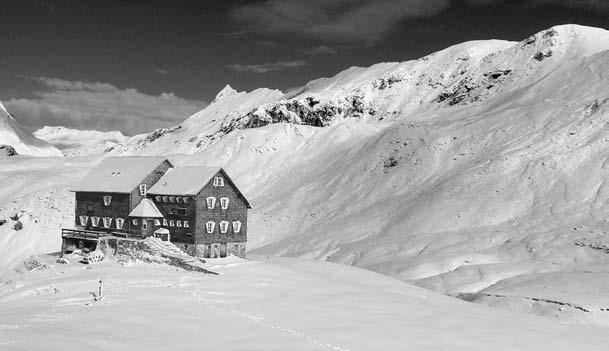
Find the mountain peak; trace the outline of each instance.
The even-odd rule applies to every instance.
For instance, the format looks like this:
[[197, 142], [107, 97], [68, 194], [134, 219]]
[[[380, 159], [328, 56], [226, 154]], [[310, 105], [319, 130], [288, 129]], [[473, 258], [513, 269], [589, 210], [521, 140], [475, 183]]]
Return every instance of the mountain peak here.
[[218, 101], [226, 97], [237, 93], [238, 92], [234, 89], [228, 84], [215, 96], [214, 102]]

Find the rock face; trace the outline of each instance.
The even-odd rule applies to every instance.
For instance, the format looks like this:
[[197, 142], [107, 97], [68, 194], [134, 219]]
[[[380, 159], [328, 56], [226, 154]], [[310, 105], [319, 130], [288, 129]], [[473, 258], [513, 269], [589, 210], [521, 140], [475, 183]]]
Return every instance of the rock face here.
[[17, 151], [11, 146], [9, 145], [0, 145], [0, 156], [13, 156], [18, 155]]

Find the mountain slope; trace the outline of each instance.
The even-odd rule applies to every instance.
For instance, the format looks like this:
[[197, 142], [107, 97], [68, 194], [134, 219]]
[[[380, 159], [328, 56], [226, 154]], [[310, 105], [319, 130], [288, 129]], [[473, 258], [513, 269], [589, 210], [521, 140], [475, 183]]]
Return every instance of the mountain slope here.
[[14, 117], [9, 113], [0, 101], [0, 145], [11, 145], [17, 152], [19, 154], [35, 156], [62, 156], [62, 153], [58, 149], [42, 140], [38, 139], [25, 131]]
[[[569, 25], [550, 28], [520, 42], [482, 41], [464, 43], [414, 61], [348, 69], [331, 78], [317, 80], [290, 94], [264, 89], [242, 94], [225, 87], [214, 102], [176, 127], [130, 138], [104, 154], [172, 154], [173, 164], [207, 164], [224, 166], [252, 203], [249, 247], [259, 254], [304, 257], [354, 265], [389, 275], [450, 295], [486, 293], [501, 296], [518, 291], [517, 300], [549, 295], [538, 285], [529, 284], [533, 277], [550, 277], [568, 272], [590, 272], [578, 293], [580, 298], [600, 287], [592, 282], [607, 279], [609, 258], [606, 252], [609, 208], [608, 158], [609, 152], [609, 31]], [[581, 320], [607, 323], [608, 301], [594, 297]], [[57, 200], [57, 207], [69, 213], [70, 204]], [[543, 307], [556, 312], [562, 305], [549, 303]], [[22, 192], [22, 203], [27, 204], [33, 195]], [[69, 166], [81, 171], [82, 164], [72, 161]], [[567, 300], [575, 295], [572, 290], [561, 297]], [[519, 289], [510, 289], [508, 282], [518, 283]], [[553, 295], [549, 300], [568, 303]], [[21, 172], [13, 171], [6, 182]]]
[[76, 156], [83, 154], [101, 153], [110, 147], [123, 142], [128, 138], [118, 131], [107, 132], [103, 132], [92, 130], [82, 130], [72, 129], [60, 126], [52, 127], [46, 126], [32, 133], [37, 138], [43, 140], [58, 148], [67, 156]]

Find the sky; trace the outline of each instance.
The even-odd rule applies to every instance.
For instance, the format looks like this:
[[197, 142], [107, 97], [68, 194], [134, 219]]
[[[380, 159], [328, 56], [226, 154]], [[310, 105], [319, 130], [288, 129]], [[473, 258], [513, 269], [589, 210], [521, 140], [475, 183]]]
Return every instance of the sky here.
[[609, 1], [603, 0], [311, 0], [217, 0], [2, 0], [0, 15], [0, 29], [3, 34], [0, 44], [0, 99], [17, 119], [31, 132], [45, 125], [62, 125], [78, 129], [119, 130], [128, 136], [176, 125], [211, 102], [216, 94], [227, 84], [240, 91], [265, 87], [287, 91], [316, 78], [331, 76], [351, 66], [366, 66], [385, 61], [404, 61], [417, 58], [464, 41], [484, 39], [520, 40], [554, 25], [570, 23], [609, 28]]

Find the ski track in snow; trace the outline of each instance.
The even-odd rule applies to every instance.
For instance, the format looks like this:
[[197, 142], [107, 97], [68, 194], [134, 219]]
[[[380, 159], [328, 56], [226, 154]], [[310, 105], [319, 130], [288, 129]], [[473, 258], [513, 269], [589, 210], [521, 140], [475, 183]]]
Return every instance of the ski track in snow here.
[[317, 346], [336, 351], [351, 351], [350, 349], [346, 349], [332, 344], [321, 342], [312, 336], [299, 331], [269, 322], [265, 321], [265, 317], [259, 317], [232, 309], [223, 308], [208, 301], [196, 291], [192, 290], [192, 295], [197, 299], [198, 303], [203, 305], [208, 308], [222, 312], [229, 313], [242, 319], [248, 320], [262, 327], [280, 331], [291, 336], [304, 339]]

